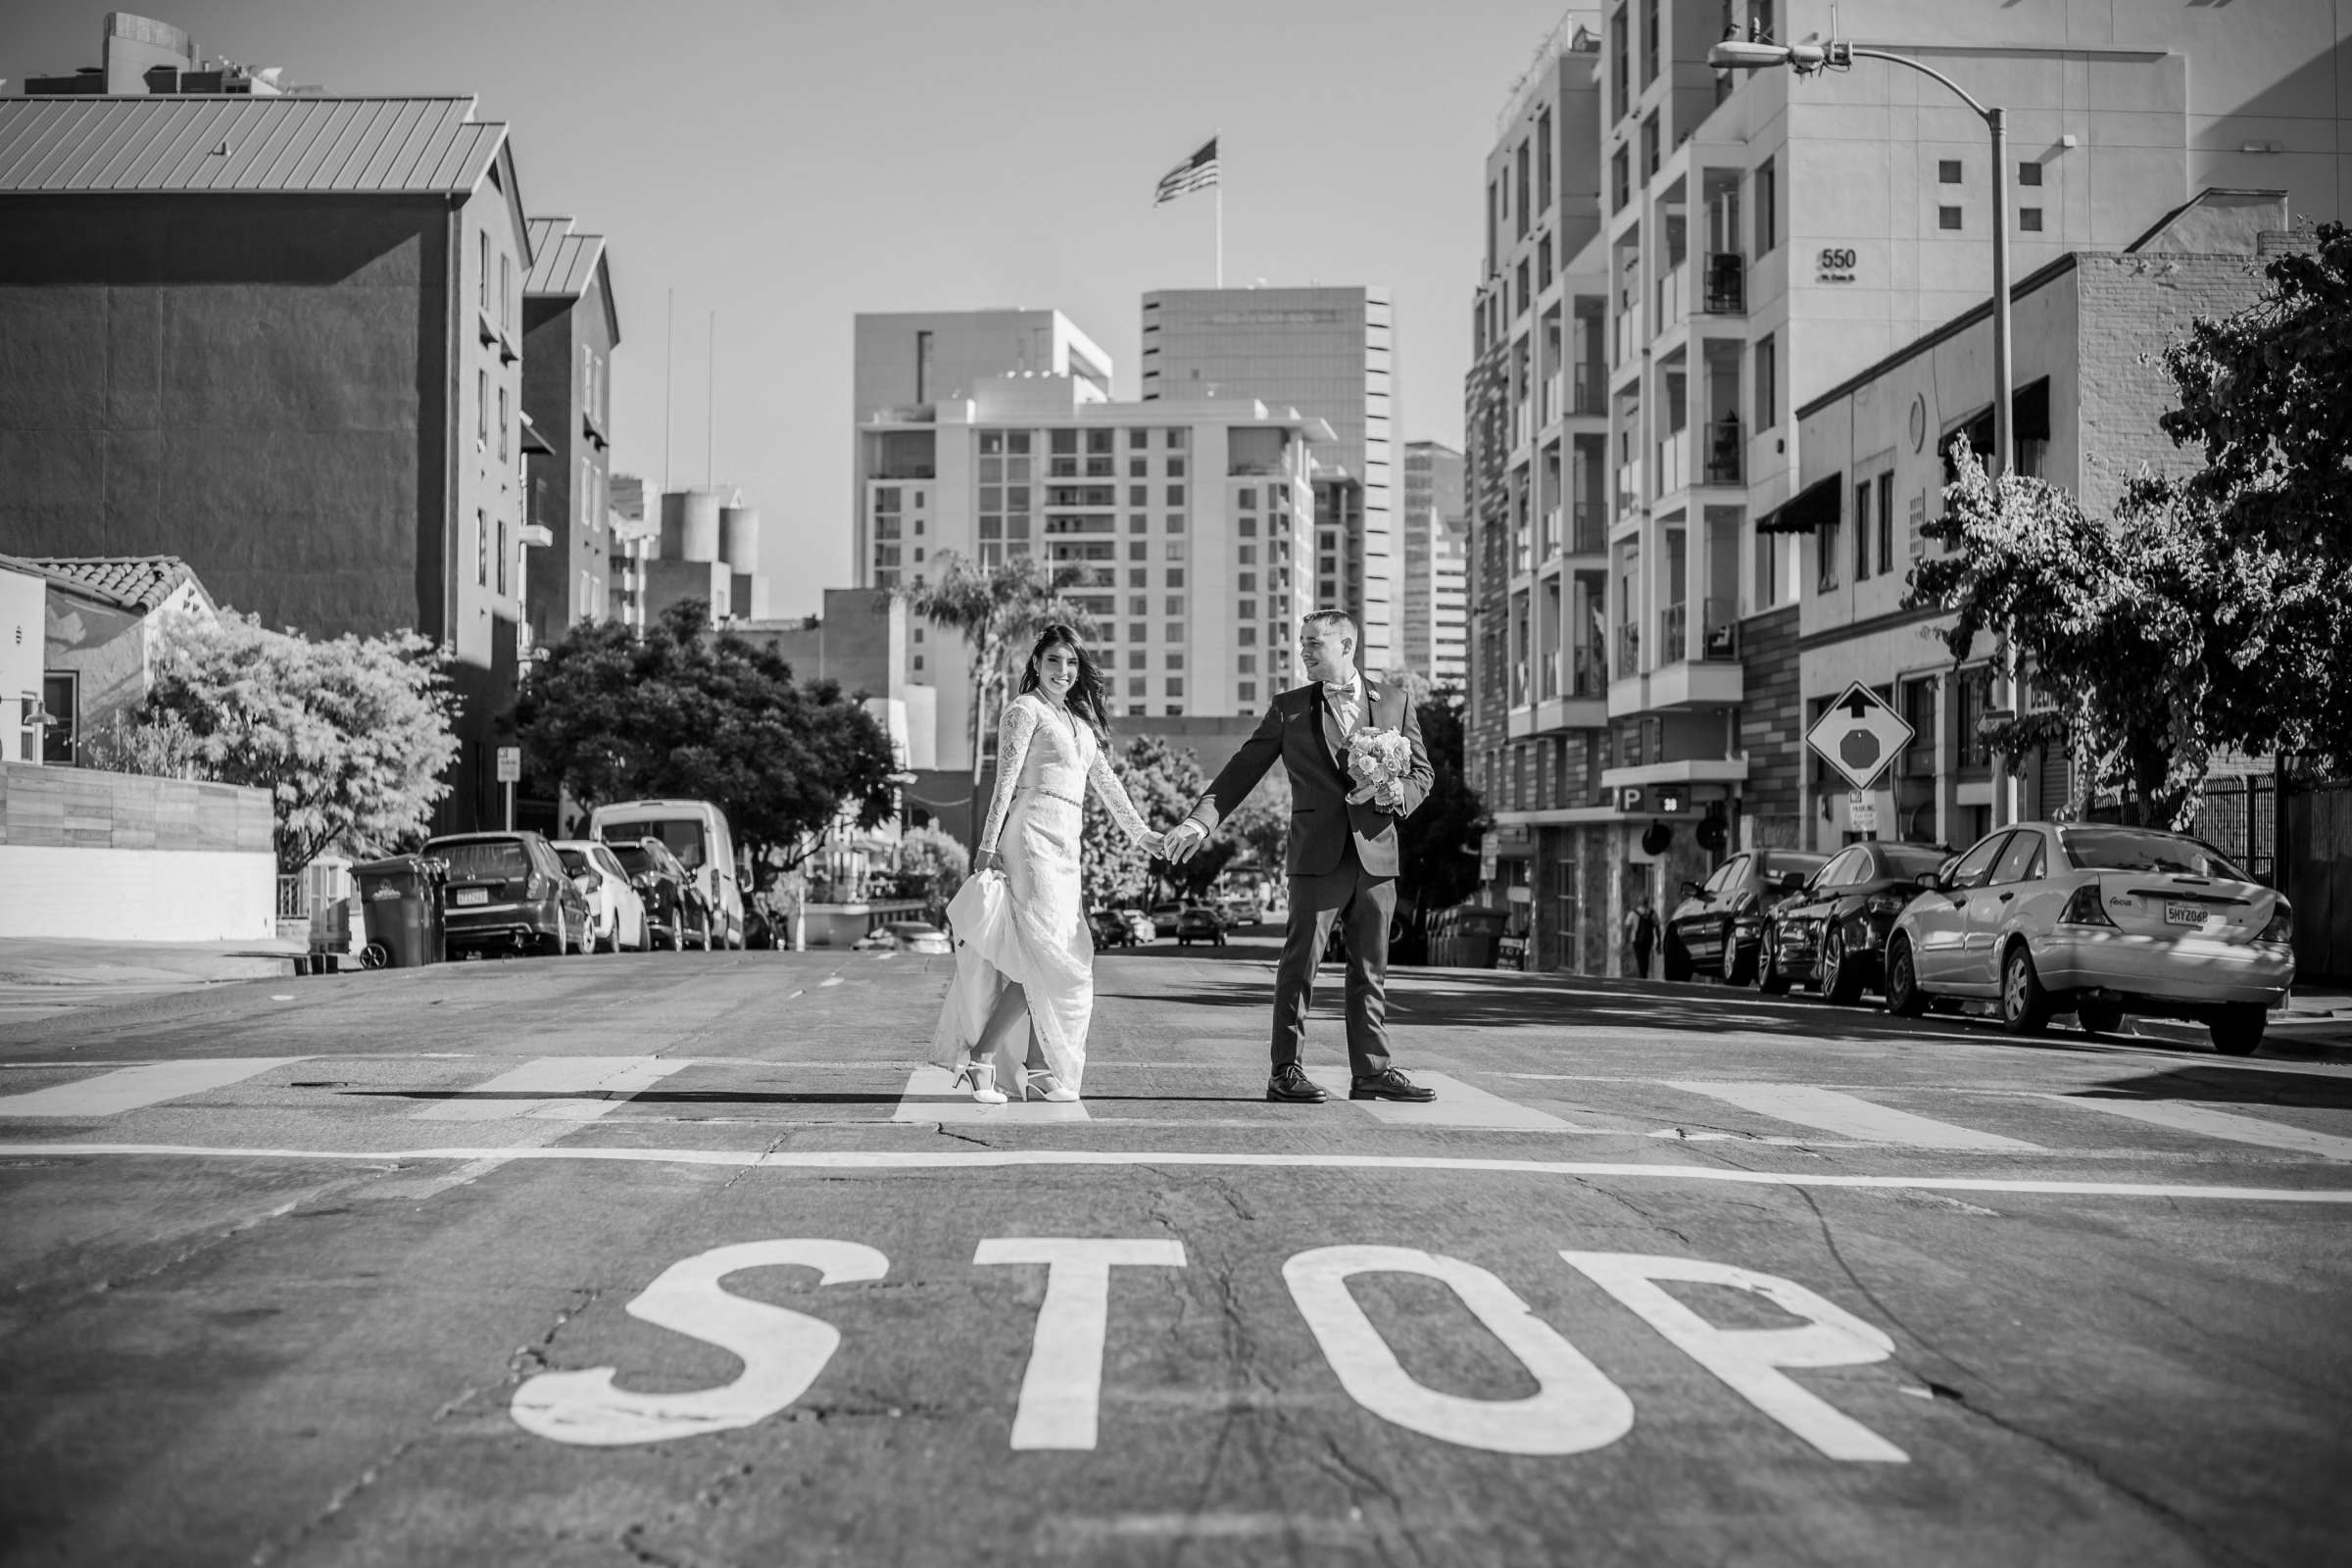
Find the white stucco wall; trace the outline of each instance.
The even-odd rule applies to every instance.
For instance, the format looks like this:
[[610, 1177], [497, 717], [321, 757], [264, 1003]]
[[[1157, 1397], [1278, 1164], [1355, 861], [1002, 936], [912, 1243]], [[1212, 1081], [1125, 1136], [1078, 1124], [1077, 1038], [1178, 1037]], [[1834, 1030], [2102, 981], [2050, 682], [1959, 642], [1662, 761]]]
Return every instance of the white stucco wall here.
[[24, 755], [21, 724], [22, 699], [40, 696], [43, 674], [45, 579], [0, 564], [0, 760], [40, 761], [37, 739], [29, 756]]
[[0, 936], [154, 941], [266, 940], [274, 936], [275, 859], [268, 853], [92, 849], [0, 844]]

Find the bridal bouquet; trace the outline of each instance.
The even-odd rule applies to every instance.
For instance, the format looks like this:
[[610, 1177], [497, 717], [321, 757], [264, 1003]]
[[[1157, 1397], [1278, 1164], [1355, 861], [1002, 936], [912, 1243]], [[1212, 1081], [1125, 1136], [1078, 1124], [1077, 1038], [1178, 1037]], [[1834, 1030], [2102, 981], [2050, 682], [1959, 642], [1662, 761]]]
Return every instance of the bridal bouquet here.
[[1358, 786], [1347, 796], [1351, 805], [1371, 801], [1381, 785], [1401, 781], [1411, 769], [1411, 748], [1404, 736], [1396, 729], [1363, 727], [1348, 739], [1348, 770]]

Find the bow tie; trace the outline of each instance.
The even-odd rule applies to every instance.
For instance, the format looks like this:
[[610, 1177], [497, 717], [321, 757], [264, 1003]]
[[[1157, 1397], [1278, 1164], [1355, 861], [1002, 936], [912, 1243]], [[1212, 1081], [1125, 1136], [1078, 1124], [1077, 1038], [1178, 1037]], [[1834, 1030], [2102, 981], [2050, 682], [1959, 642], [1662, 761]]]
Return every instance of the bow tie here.
[[1328, 701], [1333, 703], [1356, 701], [1359, 691], [1358, 681], [1352, 679], [1344, 683], [1322, 683], [1324, 692]]

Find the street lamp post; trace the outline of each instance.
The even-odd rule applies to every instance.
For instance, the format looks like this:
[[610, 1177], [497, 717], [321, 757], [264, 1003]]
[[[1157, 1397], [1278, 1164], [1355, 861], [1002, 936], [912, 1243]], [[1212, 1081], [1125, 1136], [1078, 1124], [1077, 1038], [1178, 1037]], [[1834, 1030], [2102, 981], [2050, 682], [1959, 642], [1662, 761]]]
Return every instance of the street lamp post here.
[[[1706, 63], [1718, 69], [1755, 70], [1786, 67], [1803, 77], [1831, 68], [1846, 69], [1854, 58], [1869, 58], [1902, 66], [1935, 79], [1957, 96], [1987, 124], [1990, 141], [1992, 209], [1993, 473], [1995, 483], [2013, 471], [2012, 345], [2008, 198], [2008, 138], [2005, 109], [1984, 105], [1944, 74], [1917, 60], [1886, 51], [1833, 40], [1827, 44], [1783, 45], [1728, 39], [1710, 49]], [[2016, 819], [2016, 784], [2002, 759], [1995, 761], [1992, 823], [1996, 828]], [[2002, 662], [2000, 676], [2003, 693], [1995, 700], [2014, 713], [2021, 703], [2012, 651]]]

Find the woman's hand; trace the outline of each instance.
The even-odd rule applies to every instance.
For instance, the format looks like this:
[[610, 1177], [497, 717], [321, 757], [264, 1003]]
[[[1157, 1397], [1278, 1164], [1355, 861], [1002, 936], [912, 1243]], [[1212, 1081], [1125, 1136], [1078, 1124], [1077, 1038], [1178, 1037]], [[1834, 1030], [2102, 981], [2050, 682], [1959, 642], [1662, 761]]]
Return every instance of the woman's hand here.
[[974, 858], [972, 864], [973, 873], [978, 874], [989, 871], [1004, 872], [1004, 862], [1001, 855], [994, 851], [980, 851]]

